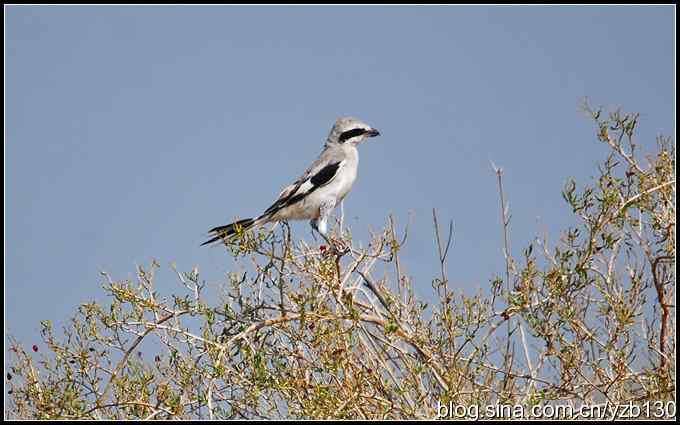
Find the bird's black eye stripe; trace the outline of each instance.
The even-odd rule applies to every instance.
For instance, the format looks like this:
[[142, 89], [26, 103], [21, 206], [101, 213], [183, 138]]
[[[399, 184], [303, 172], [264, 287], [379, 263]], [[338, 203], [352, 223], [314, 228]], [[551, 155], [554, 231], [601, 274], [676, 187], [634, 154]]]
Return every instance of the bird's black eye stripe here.
[[350, 138], [362, 135], [367, 132], [367, 130], [362, 128], [357, 128], [343, 132], [340, 136], [339, 139], [340, 142], [344, 142]]

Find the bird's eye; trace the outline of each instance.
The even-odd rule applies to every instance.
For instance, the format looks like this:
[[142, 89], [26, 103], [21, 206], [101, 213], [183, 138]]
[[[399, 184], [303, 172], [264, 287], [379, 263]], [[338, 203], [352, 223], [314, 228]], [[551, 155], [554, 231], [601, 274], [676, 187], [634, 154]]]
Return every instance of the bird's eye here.
[[357, 128], [343, 132], [340, 136], [338, 140], [342, 143], [351, 138], [362, 135], [367, 132], [367, 130], [362, 128]]

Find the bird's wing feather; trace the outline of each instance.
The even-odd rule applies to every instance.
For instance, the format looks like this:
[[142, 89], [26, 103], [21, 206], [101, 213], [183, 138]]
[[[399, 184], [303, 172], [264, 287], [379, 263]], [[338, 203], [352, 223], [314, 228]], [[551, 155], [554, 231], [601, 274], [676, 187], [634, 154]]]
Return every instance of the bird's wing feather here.
[[335, 152], [330, 149], [326, 148], [315, 162], [292, 184], [283, 189], [278, 198], [264, 213], [263, 215], [271, 214], [286, 206], [290, 205], [300, 200], [313, 191], [331, 182], [340, 168], [343, 158]]

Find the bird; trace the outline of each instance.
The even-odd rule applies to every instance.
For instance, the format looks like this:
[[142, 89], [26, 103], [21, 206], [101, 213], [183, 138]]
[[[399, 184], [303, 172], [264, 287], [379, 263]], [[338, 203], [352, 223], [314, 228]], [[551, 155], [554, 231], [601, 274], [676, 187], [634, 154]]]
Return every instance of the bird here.
[[380, 135], [379, 131], [355, 117], [340, 117], [335, 122], [325, 142], [321, 153], [299, 178], [280, 192], [276, 201], [257, 217], [242, 219], [229, 224], [214, 227], [208, 231], [211, 238], [200, 245], [202, 246], [217, 242], [227, 241], [236, 234], [238, 229], [248, 230], [269, 223], [292, 220], [310, 220], [311, 228], [324, 238], [328, 244], [332, 245], [327, 236], [329, 216], [337, 205], [346, 197], [353, 185], [357, 176], [359, 158], [357, 146], [366, 140]]

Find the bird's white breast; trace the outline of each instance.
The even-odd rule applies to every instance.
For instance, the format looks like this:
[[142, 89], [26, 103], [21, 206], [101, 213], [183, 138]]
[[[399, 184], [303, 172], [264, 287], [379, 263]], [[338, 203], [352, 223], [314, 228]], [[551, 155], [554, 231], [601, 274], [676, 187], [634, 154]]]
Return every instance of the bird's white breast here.
[[335, 184], [336, 204], [340, 202], [350, 191], [357, 176], [359, 158], [357, 149], [353, 146], [347, 146], [345, 147], [347, 155], [346, 159], [342, 162], [342, 169], [331, 184]]

